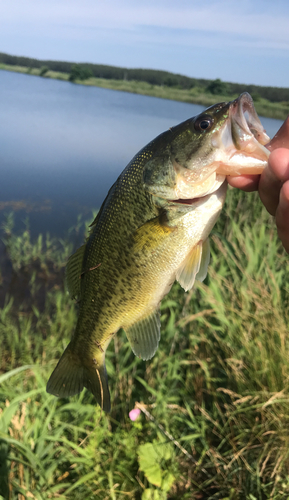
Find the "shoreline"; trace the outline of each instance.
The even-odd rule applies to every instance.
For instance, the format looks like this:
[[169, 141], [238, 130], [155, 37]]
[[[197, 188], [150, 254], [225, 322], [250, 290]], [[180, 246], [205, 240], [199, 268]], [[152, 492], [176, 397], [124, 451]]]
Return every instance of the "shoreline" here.
[[[218, 102], [234, 100], [239, 94], [229, 95], [216, 95], [208, 93], [196, 87], [188, 90], [162, 85], [154, 85], [143, 81], [129, 80], [119, 80], [91, 77], [85, 80], [80, 80], [76, 79], [73, 84], [93, 86], [114, 90], [133, 93], [148, 96], [201, 105], [207, 107], [212, 105]], [[262, 116], [275, 119], [285, 120], [289, 113], [289, 104], [275, 103], [260, 97], [254, 100], [254, 103], [257, 113]], [[45, 74], [41, 74], [41, 69], [35, 68], [28, 68], [24, 66], [8, 65], [1, 62], [0, 70], [9, 71], [35, 76], [60, 80], [69, 82], [69, 73], [59, 72], [51, 70], [47, 70]]]

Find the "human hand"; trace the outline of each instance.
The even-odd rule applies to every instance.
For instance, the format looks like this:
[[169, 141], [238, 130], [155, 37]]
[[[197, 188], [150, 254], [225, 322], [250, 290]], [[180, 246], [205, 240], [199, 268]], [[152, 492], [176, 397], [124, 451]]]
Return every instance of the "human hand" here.
[[248, 192], [258, 190], [262, 202], [270, 214], [275, 216], [277, 230], [278, 234], [287, 253], [289, 253], [289, 149], [279, 148], [272, 151], [268, 161], [268, 165], [261, 175], [257, 175], [251, 176], [247, 175], [236, 177], [227, 176], [227, 180], [230, 185]]

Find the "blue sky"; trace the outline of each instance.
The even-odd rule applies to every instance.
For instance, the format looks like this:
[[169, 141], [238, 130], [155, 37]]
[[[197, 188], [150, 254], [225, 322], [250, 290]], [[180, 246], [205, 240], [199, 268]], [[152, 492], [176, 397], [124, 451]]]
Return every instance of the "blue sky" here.
[[213, 79], [218, 78], [227, 81], [289, 87], [289, 0], [138, 0], [0, 0], [0, 51], [12, 54], [47, 59], [100, 63], [120, 66], [161, 69], [196, 77]]

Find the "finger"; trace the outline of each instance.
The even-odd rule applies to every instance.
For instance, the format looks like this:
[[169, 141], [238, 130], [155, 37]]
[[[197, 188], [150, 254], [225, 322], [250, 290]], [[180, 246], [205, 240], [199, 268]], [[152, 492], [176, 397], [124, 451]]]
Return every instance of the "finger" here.
[[280, 194], [279, 204], [276, 211], [276, 222], [278, 234], [287, 253], [289, 253], [289, 232], [288, 228], [289, 214], [289, 179], [283, 185]]
[[282, 181], [280, 178], [280, 162], [283, 166], [281, 170], [283, 172], [284, 167], [283, 160], [282, 152], [283, 150], [279, 149], [272, 152], [269, 158], [268, 165], [264, 170], [261, 176], [258, 189], [261, 200], [267, 210], [271, 215], [275, 215], [277, 207], [279, 203], [279, 198], [280, 190], [282, 185]]
[[289, 149], [281, 148], [274, 150], [271, 154], [269, 158], [269, 167], [273, 175], [278, 179], [283, 182], [289, 180]]
[[255, 191], [258, 189], [259, 179], [260, 179], [260, 175], [243, 175], [241, 176], [227, 176], [227, 180], [229, 184], [233, 187], [235, 187], [247, 192], [250, 192]]

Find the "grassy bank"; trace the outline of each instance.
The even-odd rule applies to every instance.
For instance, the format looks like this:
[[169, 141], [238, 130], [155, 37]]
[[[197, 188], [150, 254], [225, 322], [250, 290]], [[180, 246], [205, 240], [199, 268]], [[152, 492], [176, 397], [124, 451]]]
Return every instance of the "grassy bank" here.
[[[221, 101], [229, 101], [235, 98], [239, 94], [231, 95], [225, 94], [213, 95], [196, 86], [190, 89], [181, 89], [176, 87], [172, 87], [164, 85], [154, 85], [143, 81], [123, 80], [119, 80], [91, 77], [85, 80], [78, 80], [76, 79], [74, 83], [94, 86], [156, 97], [202, 105], [206, 107]], [[259, 115], [284, 120], [289, 113], [289, 102], [279, 103], [274, 103], [257, 95], [254, 102]], [[24, 73], [39, 76], [41, 75], [42, 70], [37, 68], [29, 68], [22, 66], [17, 66], [4, 64], [0, 64], [0, 69]], [[67, 73], [48, 70], [43, 76], [47, 78], [52, 78], [69, 81], [69, 74]]]
[[[73, 244], [68, 241], [57, 242], [42, 235], [33, 243], [27, 229], [20, 235], [14, 235], [12, 215], [8, 219], [4, 229], [2, 257], [0, 327], [1, 341], [0, 408], [0, 498], [12, 500], [37, 499], [143, 499], [199, 499], [281, 500], [289, 497], [289, 434], [288, 430], [289, 400], [289, 345], [288, 333], [289, 311], [289, 271], [288, 258], [277, 239], [273, 221], [261, 207], [256, 194], [247, 194], [230, 190], [224, 211], [213, 232], [211, 261], [208, 279], [187, 294], [176, 284], [162, 303], [162, 335], [159, 349], [152, 361], [144, 362], [133, 355], [124, 334], [119, 334], [108, 350], [107, 363], [113, 410], [108, 416], [101, 413], [88, 391], [69, 399], [59, 400], [45, 392], [46, 381], [74, 330], [77, 306], [68, 297], [63, 288], [63, 267]], [[141, 410], [139, 418], [131, 422], [128, 412], [135, 407]]]

